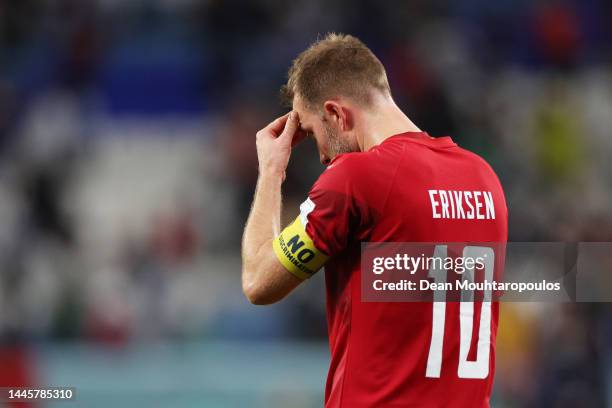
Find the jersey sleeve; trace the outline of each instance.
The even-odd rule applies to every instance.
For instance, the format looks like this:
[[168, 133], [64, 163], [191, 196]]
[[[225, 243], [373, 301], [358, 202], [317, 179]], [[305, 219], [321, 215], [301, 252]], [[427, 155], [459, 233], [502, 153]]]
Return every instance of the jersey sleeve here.
[[[363, 209], [359, 205], [359, 195], [355, 185], [354, 173], [346, 159], [342, 160], [334, 160], [327, 169], [323, 172], [310, 191], [307, 198], [300, 206], [300, 214], [275, 240], [273, 244], [274, 250], [279, 260], [285, 267], [289, 271], [301, 279], [309, 278], [321, 268], [328, 259], [343, 250], [363, 221]], [[338, 159], [344, 158], [340, 155]]]

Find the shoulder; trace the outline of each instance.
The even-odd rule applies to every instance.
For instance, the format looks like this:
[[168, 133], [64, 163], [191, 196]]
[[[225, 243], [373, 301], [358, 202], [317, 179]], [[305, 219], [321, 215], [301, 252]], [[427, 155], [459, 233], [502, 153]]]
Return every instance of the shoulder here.
[[468, 157], [472, 162], [476, 166], [483, 172], [487, 173], [489, 175], [499, 182], [498, 177], [494, 169], [490, 163], [484, 158], [478, 154], [469, 150], [459, 147], [466, 157]]
[[341, 172], [347, 173], [348, 174], [358, 172], [364, 165], [368, 165], [371, 163], [372, 159], [368, 152], [354, 152], [350, 153], [344, 153], [339, 155], [334, 158], [328, 166], [327, 170], [337, 169]]

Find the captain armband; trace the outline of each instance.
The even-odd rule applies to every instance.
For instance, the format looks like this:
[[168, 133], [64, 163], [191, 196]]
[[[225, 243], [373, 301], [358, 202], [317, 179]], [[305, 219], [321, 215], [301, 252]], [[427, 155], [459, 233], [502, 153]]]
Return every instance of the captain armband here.
[[295, 220], [295, 221], [285, 228], [281, 233], [273, 242], [273, 249], [282, 265], [290, 272], [302, 280], [309, 278], [320, 269], [329, 257], [316, 248], [312, 240], [307, 234], [299, 216]]

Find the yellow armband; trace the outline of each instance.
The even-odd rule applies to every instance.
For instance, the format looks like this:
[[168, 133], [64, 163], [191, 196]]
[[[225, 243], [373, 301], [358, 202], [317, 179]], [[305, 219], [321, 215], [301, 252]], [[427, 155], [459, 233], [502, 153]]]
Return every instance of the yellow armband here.
[[321, 268], [324, 263], [328, 260], [327, 256], [316, 248], [312, 240], [307, 234], [299, 216], [298, 216], [294, 222], [285, 228], [277, 238], [273, 242], [273, 249], [282, 265], [290, 272], [301, 279], [305, 279], [309, 278]]

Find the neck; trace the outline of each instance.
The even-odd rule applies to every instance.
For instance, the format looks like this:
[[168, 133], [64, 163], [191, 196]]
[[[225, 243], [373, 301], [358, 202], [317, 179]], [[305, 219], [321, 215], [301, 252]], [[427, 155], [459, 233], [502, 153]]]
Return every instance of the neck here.
[[368, 117], [362, 123], [360, 134], [364, 135], [359, 141], [359, 147], [361, 151], [366, 151], [375, 146], [381, 143], [388, 138], [395, 135], [407, 132], [422, 132], [401, 110], [390, 97], [381, 96], [375, 103], [375, 108], [364, 115]]

